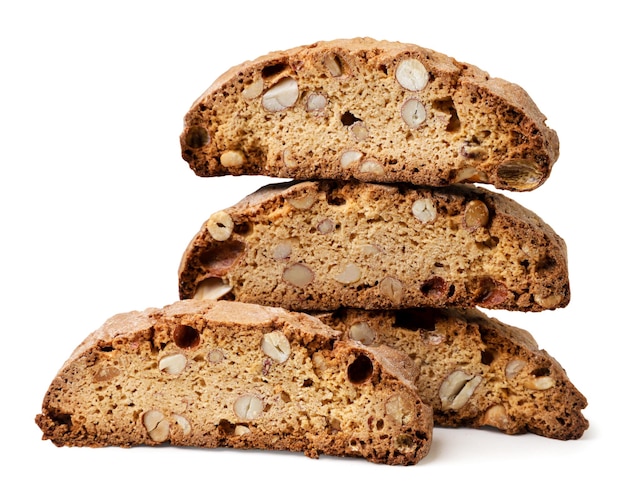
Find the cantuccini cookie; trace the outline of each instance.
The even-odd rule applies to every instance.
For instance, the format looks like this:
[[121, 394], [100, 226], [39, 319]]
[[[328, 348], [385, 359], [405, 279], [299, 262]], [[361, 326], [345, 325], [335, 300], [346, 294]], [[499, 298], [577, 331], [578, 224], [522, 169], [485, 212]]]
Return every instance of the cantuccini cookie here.
[[526, 91], [517, 85], [491, 76], [478, 68], [417, 45], [362, 38], [322, 42], [272, 53], [233, 67], [218, 78], [193, 104], [185, 116], [184, 129], [180, 137], [182, 156], [197, 175], [207, 176], [256, 174], [302, 180], [333, 179], [355, 179], [377, 182], [401, 182], [439, 186], [462, 182], [479, 182], [514, 191], [532, 190], [545, 182], [559, 154], [559, 142], [556, 133], [546, 125], [546, 119]]
[[475, 186], [421, 187], [402, 184], [387, 185], [349, 181], [304, 181], [266, 186], [234, 206], [214, 213], [203, 225], [184, 252], [179, 269], [180, 298], [219, 298], [278, 306], [294, 310], [333, 310], [343, 307], [374, 309], [421, 307], [482, 307], [526, 311], [538, 311], [563, 307], [570, 301], [566, 246], [562, 239], [539, 217], [507, 197]]
[[589, 425], [581, 411], [588, 405], [586, 399], [571, 382], [562, 366], [544, 350], [540, 349], [529, 332], [488, 317], [477, 309], [421, 309], [370, 311], [345, 309], [329, 313], [319, 313], [319, 318], [332, 327], [344, 331], [344, 337], [359, 341], [368, 346], [387, 345], [403, 351], [412, 358], [420, 372], [416, 382], [421, 399], [433, 408], [435, 425], [455, 427], [475, 427], [492, 426], [508, 434], [531, 432], [546, 437], [564, 440], [580, 438]]
[[163, 308], [122, 314], [113, 317], [84, 341], [65, 363], [51, 384], [36, 420], [45, 438], [60, 446], [124, 446], [169, 444], [187, 446], [300, 451], [311, 457], [326, 455], [362, 457], [372, 462], [404, 465], [416, 463], [428, 453], [433, 427], [432, 410], [419, 399], [414, 383], [417, 371], [409, 356], [386, 346], [366, 346], [352, 340], [339, 340], [341, 333], [329, 327], [314, 317], [281, 309], [233, 302], [186, 300]]

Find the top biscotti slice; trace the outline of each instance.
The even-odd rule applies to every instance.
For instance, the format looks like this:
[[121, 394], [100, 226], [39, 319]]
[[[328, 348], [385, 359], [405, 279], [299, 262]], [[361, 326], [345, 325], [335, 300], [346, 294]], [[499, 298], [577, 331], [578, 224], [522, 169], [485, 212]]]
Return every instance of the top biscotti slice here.
[[36, 421], [46, 438], [60, 446], [122, 446], [170, 444], [184, 446], [300, 451], [311, 457], [326, 455], [363, 457], [371, 462], [393, 464], [415, 464], [429, 452], [433, 424], [431, 408], [420, 400], [414, 382], [418, 370], [407, 355], [388, 347], [369, 347], [351, 340], [339, 340], [340, 334], [312, 316], [280, 309], [223, 301], [218, 302], [189, 300], [178, 302], [164, 308], [120, 314], [111, 318], [80, 345], [52, 381]]
[[526, 92], [518, 85], [490, 76], [480, 69], [431, 50], [410, 44], [358, 38], [322, 42], [269, 54], [233, 67], [218, 78], [186, 113], [181, 140], [182, 156], [198, 176], [257, 174], [301, 180], [326, 179], [354, 179], [379, 182], [402, 182], [438, 186], [462, 182], [488, 183], [505, 190], [525, 191], [537, 188], [547, 179], [559, 153], [558, 136], [546, 124], [544, 116]]
[[421, 187], [402, 184], [385, 185], [352, 181], [305, 181], [268, 185], [234, 206], [215, 213], [204, 223], [183, 254], [179, 270], [180, 298], [222, 298], [278, 306], [295, 310], [333, 310], [343, 307], [370, 309], [421, 307], [482, 307], [513, 310], [535, 311], [565, 307], [570, 297], [565, 243], [541, 218], [504, 195], [475, 186]]

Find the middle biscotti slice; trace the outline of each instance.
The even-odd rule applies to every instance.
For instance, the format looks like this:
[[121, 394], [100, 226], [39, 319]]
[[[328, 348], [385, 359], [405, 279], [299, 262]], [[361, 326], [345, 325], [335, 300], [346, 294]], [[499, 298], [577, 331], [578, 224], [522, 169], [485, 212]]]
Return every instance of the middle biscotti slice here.
[[565, 242], [535, 214], [505, 196], [475, 186], [453, 186], [446, 188], [420, 187], [401, 184], [388, 185], [356, 182], [308, 181], [266, 186], [235, 205], [210, 216], [184, 252], [179, 271], [180, 298], [223, 298], [300, 310], [332, 310], [342, 307], [373, 309], [420, 307], [481, 307], [526, 311], [537, 311], [565, 306], [569, 301], [569, 285]]

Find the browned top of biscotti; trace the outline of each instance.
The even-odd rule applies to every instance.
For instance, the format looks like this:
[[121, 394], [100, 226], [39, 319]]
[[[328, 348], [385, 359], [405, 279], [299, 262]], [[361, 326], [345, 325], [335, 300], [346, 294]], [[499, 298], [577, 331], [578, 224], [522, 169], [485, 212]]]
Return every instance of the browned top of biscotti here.
[[181, 298], [213, 296], [278, 306], [296, 310], [332, 310], [342, 307], [373, 309], [420, 307], [482, 307], [534, 311], [564, 307], [570, 301], [566, 244], [539, 216], [503, 195], [473, 186], [461, 185], [440, 188], [399, 184], [388, 185], [358, 182], [309, 181], [298, 183], [274, 184], [260, 190], [232, 207], [213, 214], [190, 243], [182, 258], [179, 273]]
[[103, 325], [93, 332], [79, 345], [68, 359], [63, 367], [67, 366], [88, 350], [100, 345], [109, 345], [119, 339], [126, 339], [139, 338], [146, 335], [158, 322], [166, 321], [174, 324], [184, 319], [187, 324], [192, 323], [230, 326], [235, 330], [238, 326], [253, 325], [260, 327], [286, 322], [311, 335], [318, 335], [330, 339], [336, 338], [337, 332], [320, 323], [316, 319], [301, 313], [290, 313], [281, 308], [244, 303], [223, 301], [187, 300], [183, 302], [178, 302], [159, 308], [151, 308], [141, 311], [134, 311], [117, 314], [109, 318]]
[[272, 53], [235, 66], [220, 76], [192, 106], [186, 115], [181, 141], [182, 156], [200, 176], [257, 174], [306, 180], [324, 178], [439, 185], [461, 182], [480, 182], [511, 190], [531, 190], [544, 183], [559, 155], [559, 142], [556, 133], [546, 125], [546, 119], [524, 89], [508, 81], [491, 77], [479, 68], [417, 45], [364, 38], [320, 42]]
[[186, 300], [162, 308], [116, 315], [86, 339], [65, 364], [51, 383], [36, 421], [46, 438], [58, 445], [79, 446], [124, 446], [170, 444], [203, 447], [228, 447], [298, 451], [312, 457], [323, 455], [358, 456], [377, 463], [414, 464], [428, 453], [432, 430], [432, 410], [419, 399], [414, 383], [418, 371], [407, 355], [386, 346], [366, 346], [351, 340], [340, 340], [340, 333], [314, 317], [281, 309], [233, 302]]
[[317, 313], [318, 317], [332, 327], [344, 331], [344, 336], [370, 346], [387, 345], [404, 352], [412, 358], [419, 372], [416, 382], [421, 398], [433, 407], [435, 423], [442, 426], [494, 427], [508, 434], [529, 432], [556, 439], [579, 439], [590, 425], [582, 413], [587, 405], [587, 400], [572, 383], [560, 363], [540, 347], [528, 331], [503, 323], [475, 309], [424, 309], [369, 311], [346, 309], [329, 313]]

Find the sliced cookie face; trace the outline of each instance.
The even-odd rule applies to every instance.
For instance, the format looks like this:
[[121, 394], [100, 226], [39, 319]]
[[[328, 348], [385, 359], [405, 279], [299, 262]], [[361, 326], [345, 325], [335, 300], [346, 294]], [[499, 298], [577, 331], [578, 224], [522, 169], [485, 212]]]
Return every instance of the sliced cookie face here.
[[462, 182], [479, 182], [514, 191], [532, 190], [545, 182], [559, 153], [558, 137], [545, 123], [545, 118], [525, 91], [517, 85], [492, 77], [477, 68], [415, 45], [361, 38], [318, 43], [267, 55], [232, 68], [221, 76], [192, 106], [185, 117], [184, 130], [180, 136], [182, 155], [197, 175], [207, 176], [256, 174], [302, 180], [329, 179], [355, 179], [380, 182], [401, 182], [438, 186]]
[[571, 382], [562, 366], [545, 351], [539, 349], [536, 342], [528, 332], [502, 323], [475, 309], [464, 310], [448, 309], [420, 309], [389, 311], [368, 311], [348, 309], [322, 314], [318, 317], [332, 327], [342, 330], [345, 338], [356, 340], [368, 346], [389, 345], [411, 356], [420, 372], [417, 385], [422, 400], [432, 406], [436, 425], [455, 427], [476, 427], [491, 426], [509, 434], [529, 432], [551, 438], [566, 440], [580, 438], [589, 425], [581, 411], [588, 405], [586, 399]]
[[351, 182], [320, 181], [270, 185], [236, 205], [214, 214], [207, 220], [184, 253], [179, 272], [180, 298], [222, 298], [284, 307], [295, 310], [333, 310], [343, 307], [374, 309], [418, 307], [484, 307], [513, 310], [534, 311], [564, 307], [569, 301], [569, 285], [565, 244], [541, 218], [504, 196], [471, 186], [436, 188]]
[[122, 446], [171, 444], [185, 446], [246, 448], [300, 451], [311, 457], [326, 455], [363, 457], [372, 462], [394, 464], [414, 464], [428, 453], [432, 432], [432, 410], [419, 399], [414, 383], [417, 371], [409, 357], [386, 346], [368, 347], [350, 340], [339, 340], [340, 333], [311, 316], [248, 304], [187, 300], [162, 308], [114, 316], [83, 342], [61, 369], [49, 388], [36, 421], [46, 438], [60, 446]]

